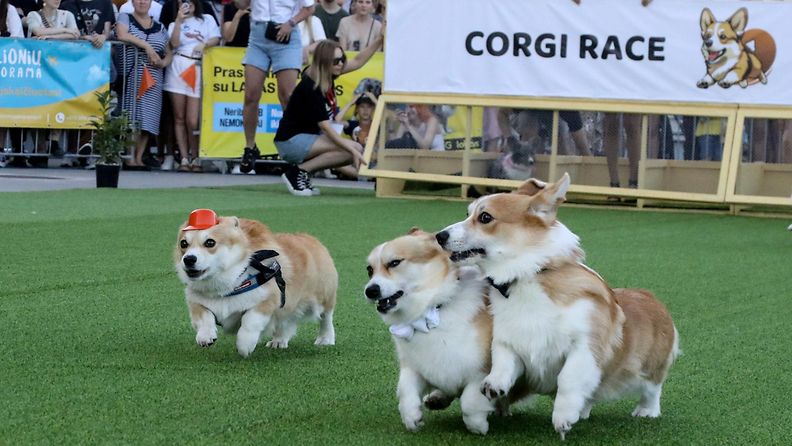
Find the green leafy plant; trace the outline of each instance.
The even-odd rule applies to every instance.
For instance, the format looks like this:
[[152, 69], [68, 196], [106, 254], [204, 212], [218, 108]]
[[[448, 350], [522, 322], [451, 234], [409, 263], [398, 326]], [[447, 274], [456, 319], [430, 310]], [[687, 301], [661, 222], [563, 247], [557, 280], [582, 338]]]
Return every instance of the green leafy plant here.
[[112, 116], [113, 105], [110, 89], [95, 93], [100, 107], [101, 117], [94, 117], [90, 123], [94, 130], [93, 146], [94, 150], [99, 155], [98, 164], [120, 164], [122, 155], [133, 145], [133, 139], [130, 127], [130, 121], [128, 113], [124, 111], [118, 116]]

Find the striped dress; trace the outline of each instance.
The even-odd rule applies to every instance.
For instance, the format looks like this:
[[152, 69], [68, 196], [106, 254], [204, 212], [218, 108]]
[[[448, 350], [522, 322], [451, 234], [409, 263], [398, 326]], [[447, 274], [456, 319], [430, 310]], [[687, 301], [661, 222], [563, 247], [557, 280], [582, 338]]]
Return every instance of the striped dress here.
[[[129, 112], [133, 121], [137, 124], [140, 129], [154, 135], [159, 135], [160, 117], [163, 97], [164, 69], [154, 67], [148, 64], [148, 58], [145, 50], [130, 44], [124, 44], [120, 52], [119, 73], [125, 80], [124, 96], [122, 104], [123, 109]], [[146, 30], [139, 24], [132, 15], [123, 13], [118, 16], [117, 22], [128, 26], [129, 33], [134, 36], [149, 43], [160, 56], [164, 56], [169, 37], [166, 28], [156, 20], [152, 20], [152, 26]], [[138, 94], [144, 67], [147, 67], [155, 83], [138, 100]]]

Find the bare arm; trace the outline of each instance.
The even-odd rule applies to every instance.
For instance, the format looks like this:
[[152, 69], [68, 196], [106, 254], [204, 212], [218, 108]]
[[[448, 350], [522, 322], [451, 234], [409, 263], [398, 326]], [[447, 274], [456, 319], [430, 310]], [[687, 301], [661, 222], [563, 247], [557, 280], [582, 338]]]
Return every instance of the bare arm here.
[[353, 165], [357, 168], [362, 164], [366, 164], [362, 156], [362, 146], [358, 143], [341, 137], [332, 127], [330, 119], [318, 123], [318, 125], [322, 131], [333, 143], [349, 152], [353, 158]]
[[344, 117], [352, 106], [362, 95], [358, 94], [351, 99], [347, 104], [342, 107], [335, 117], [335, 122], [340, 123], [345, 123]]
[[237, 10], [232, 20], [227, 22], [223, 23], [222, 28], [222, 33], [223, 39], [227, 42], [232, 41], [237, 31], [241, 18], [246, 15], [250, 13], [250, 8], [246, 8]]
[[344, 67], [342, 71], [342, 74], [356, 70], [364, 66], [373, 55], [381, 46], [384, 40], [384, 25], [383, 27], [383, 31], [373, 42], [358, 53], [355, 58], [349, 61]]
[[419, 149], [426, 150], [430, 149], [435, 135], [438, 131], [439, 120], [432, 115], [426, 125], [426, 130], [424, 134], [421, 134], [418, 129], [409, 124], [405, 124], [404, 128], [411, 133], [417, 144]]

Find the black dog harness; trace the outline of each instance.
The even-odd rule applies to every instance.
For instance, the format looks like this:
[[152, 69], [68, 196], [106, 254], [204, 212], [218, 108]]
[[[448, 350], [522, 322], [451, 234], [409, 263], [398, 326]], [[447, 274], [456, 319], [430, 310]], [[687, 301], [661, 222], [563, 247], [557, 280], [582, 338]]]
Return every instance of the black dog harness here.
[[257, 288], [274, 278], [277, 285], [280, 291], [280, 309], [285, 305], [285, 297], [286, 283], [282, 276], [282, 271], [280, 265], [277, 261], [273, 261], [271, 266], [266, 266], [261, 263], [264, 260], [275, 257], [280, 254], [273, 250], [259, 250], [252, 255], [247, 269], [242, 274], [249, 271], [248, 276], [242, 281], [243, 282], [223, 297], [233, 296], [247, 292]]

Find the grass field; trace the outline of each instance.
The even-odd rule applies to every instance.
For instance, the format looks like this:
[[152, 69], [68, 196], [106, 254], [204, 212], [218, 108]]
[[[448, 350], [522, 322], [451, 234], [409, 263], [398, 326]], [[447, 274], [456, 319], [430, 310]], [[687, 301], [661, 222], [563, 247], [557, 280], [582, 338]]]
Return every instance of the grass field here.
[[[464, 217], [466, 203], [375, 199], [371, 192], [327, 188], [319, 198], [297, 200], [278, 187], [162, 190], [83, 190], [37, 193], [0, 194], [0, 224], [3, 239], [0, 269], [0, 444], [316, 444], [327, 445], [456, 444], [561, 444], [551, 425], [551, 400], [544, 396], [534, 408], [519, 408], [511, 419], [491, 418], [490, 436], [481, 438], [466, 433], [457, 402], [447, 411], [426, 414], [423, 431], [411, 435], [401, 426], [395, 394], [397, 370], [391, 339], [373, 307], [364, 301], [365, 259], [372, 246], [406, 232], [414, 224], [433, 231]], [[564, 207], [559, 217], [582, 238], [590, 264], [614, 286], [649, 287], [667, 304], [681, 335], [683, 355], [672, 369], [663, 394], [663, 417], [653, 420], [630, 418], [635, 399], [595, 405], [591, 418], [576, 425], [564, 444], [651, 444], [655, 445], [792, 444], [792, 362], [790, 257], [792, 242], [787, 220], [664, 212], [642, 212]], [[261, 219], [277, 231], [313, 233], [329, 247], [341, 276], [336, 318], [337, 346], [328, 348], [314, 347], [317, 324], [302, 325], [287, 351], [270, 351], [261, 345], [247, 361], [237, 355], [232, 337], [225, 335], [209, 350], [195, 346], [181, 287], [173, 271], [171, 252], [179, 225], [195, 207], [214, 208], [219, 214]]]

